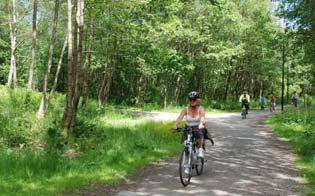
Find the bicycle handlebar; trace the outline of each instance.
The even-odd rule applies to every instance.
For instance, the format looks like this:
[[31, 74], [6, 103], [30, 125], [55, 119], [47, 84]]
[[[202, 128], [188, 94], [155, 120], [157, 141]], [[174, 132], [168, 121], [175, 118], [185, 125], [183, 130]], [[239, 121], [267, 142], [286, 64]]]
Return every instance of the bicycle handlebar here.
[[180, 127], [182, 128], [178, 128], [174, 130], [175, 129], [172, 129], [176, 132], [182, 132], [190, 130], [192, 130], [189, 126], [188, 128], [186, 127]]

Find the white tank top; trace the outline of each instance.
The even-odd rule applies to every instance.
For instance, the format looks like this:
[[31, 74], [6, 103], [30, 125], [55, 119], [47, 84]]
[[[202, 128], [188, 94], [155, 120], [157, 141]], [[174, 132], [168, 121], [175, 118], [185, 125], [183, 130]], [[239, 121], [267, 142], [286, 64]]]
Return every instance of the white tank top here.
[[188, 113], [188, 107], [186, 107], [186, 109], [185, 122], [187, 126], [198, 126], [200, 122], [200, 116], [199, 111], [200, 113], [200, 107], [198, 107], [197, 115], [194, 117], [190, 116]]

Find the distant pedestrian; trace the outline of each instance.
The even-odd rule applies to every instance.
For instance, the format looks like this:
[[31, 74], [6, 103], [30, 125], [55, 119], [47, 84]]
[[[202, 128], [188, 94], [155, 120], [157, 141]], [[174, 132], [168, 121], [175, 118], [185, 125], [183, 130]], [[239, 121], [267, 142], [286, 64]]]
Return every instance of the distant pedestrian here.
[[276, 101], [276, 97], [272, 94], [271, 93], [270, 102], [270, 112], [275, 112]]
[[291, 102], [292, 100], [291, 104], [295, 106], [293, 107], [297, 107], [298, 97], [298, 95], [296, 91], [295, 90], [291, 97]]
[[265, 104], [264, 106], [265, 102], [265, 98], [262, 94], [260, 97], [259, 95], [259, 105], [261, 110], [264, 110], [265, 108]]

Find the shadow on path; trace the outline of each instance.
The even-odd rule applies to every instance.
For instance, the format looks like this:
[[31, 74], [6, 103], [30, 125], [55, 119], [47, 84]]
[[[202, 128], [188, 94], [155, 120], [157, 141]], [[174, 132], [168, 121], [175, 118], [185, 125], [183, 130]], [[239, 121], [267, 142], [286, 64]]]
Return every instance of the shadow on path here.
[[[248, 119], [242, 120], [239, 113], [212, 114], [207, 116], [207, 127], [215, 136], [215, 146], [207, 145], [206, 162], [204, 172], [201, 176], [193, 176], [190, 185], [184, 188], [179, 181], [178, 170], [178, 155], [167, 160], [157, 162], [141, 170], [134, 176], [130, 178], [126, 184], [117, 187], [109, 192], [103, 194], [99, 192], [85, 192], [85, 195], [115, 195], [122, 196], [145, 195], [155, 195], [160, 196], [165, 195], [204, 195], [223, 196], [227, 195], [236, 196], [253, 196], [257, 195], [278, 196], [303, 195], [304, 186], [302, 185], [298, 170], [294, 168], [293, 164], [294, 156], [288, 145], [277, 139], [269, 127], [263, 125], [263, 120], [271, 113], [264, 111], [258, 112], [249, 112]], [[173, 117], [169, 116], [168, 120]]]

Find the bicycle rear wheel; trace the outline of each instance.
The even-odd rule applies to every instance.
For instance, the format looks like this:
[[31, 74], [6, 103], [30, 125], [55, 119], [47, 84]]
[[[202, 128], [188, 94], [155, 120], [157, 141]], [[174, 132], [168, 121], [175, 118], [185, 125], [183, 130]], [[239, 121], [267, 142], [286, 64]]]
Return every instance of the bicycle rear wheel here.
[[[190, 181], [192, 174], [191, 169], [192, 171], [192, 163], [191, 165], [192, 158], [192, 154], [184, 150], [181, 154], [180, 156], [179, 165], [179, 172], [180, 180], [182, 184], [184, 187], [188, 185], [190, 182]], [[187, 168], [189, 169], [189, 172], [185, 173], [185, 170], [188, 171]]]

